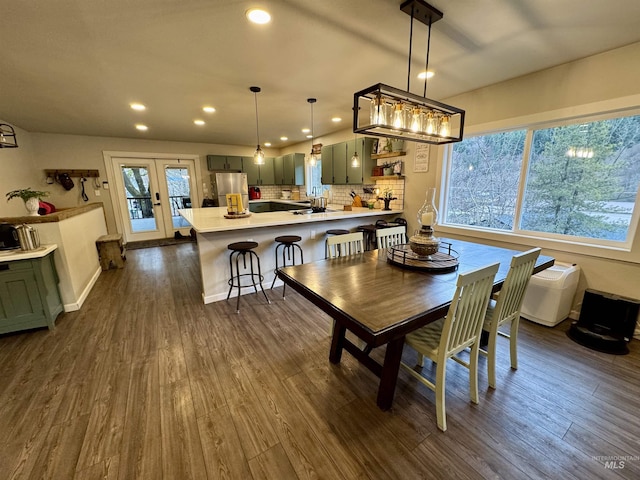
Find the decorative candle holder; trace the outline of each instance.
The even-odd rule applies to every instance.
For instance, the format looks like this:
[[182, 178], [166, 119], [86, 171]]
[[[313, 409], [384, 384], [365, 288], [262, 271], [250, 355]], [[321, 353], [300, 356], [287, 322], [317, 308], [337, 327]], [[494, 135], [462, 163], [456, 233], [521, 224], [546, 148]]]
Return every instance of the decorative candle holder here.
[[438, 238], [433, 235], [433, 227], [437, 224], [438, 212], [434, 205], [435, 193], [435, 188], [428, 188], [426, 194], [426, 199], [422, 206], [417, 213], [417, 218], [418, 222], [421, 227], [409, 240], [410, 248], [418, 255], [423, 257], [435, 254], [438, 250], [440, 242]]

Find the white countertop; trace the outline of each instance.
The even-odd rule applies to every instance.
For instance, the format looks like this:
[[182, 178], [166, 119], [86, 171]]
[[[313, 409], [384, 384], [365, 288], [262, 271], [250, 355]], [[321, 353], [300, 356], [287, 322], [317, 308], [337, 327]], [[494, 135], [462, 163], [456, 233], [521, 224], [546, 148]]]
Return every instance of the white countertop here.
[[179, 213], [199, 233], [217, 232], [296, 224], [331, 221], [349, 218], [371, 217], [383, 215], [400, 216], [404, 210], [386, 210], [352, 207], [352, 211], [344, 211], [342, 205], [329, 205], [328, 209], [332, 211], [322, 213], [294, 214], [290, 211], [255, 213], [243, 218], [234, 218], [230, 219], [223, 217], [227, 212], [227, 207], [180, 209]]
[[45, 256], [53, 251], [58, 248], [56, 244], [52, 244], [48, 245], [42, 245], [37, 249], [26, 251], [20, 249], [4, 251], [0, 251], [0, 263], [2, 262], [40, 258]]

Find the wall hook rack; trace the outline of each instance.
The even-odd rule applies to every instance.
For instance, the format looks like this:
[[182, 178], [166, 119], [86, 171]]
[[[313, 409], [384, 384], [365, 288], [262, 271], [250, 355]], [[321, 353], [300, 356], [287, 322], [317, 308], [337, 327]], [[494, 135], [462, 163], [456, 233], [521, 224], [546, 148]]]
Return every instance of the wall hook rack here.
[[66, 174], [70, 177], [100, 177], [99, 170], [75, 169], [45, 169], [45, 174], [48, 180], [50, 178], [55, 179], [62, 174]]

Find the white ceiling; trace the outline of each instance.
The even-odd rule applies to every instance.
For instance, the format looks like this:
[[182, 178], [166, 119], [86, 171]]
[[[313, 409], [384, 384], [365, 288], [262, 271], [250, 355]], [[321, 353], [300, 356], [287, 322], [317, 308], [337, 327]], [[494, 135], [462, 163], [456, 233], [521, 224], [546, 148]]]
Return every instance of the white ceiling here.
[[[318, 136], [351, 127], [353, 93], [379, 82], [406, 89], [410, 17], [399, 10], [400, 0], [263, 0], [256, 2], [240, 0], [0, 0], [0, 119], [28, 131], [242, 145], [254, 145], [256, 141], [254, 98], [248, 87], [255, 84], [263, 89], [258, 96], [261, 144], [270, 140], [276, 148], [306, 140], [301, 128], [311, 126], [308, 96], [319, 99], [314, 108], [314, 134]], [[445, 13], [432, 29], [430, 67], [437, 75], [429, 81], [427, 97], [440, 99], [542, 69], [640, 41], [640, 0], [431, 0], [431, 4]], [[423, 84], [413, 76], [424, 68], [427, 26], [415, 21], [411, 90], [422, 95]], [[268, 9], [273, 21], [264, 27], [250, 24], [243, 15], [246, 9], [257, 6]], [[134, 101], [145, 103], [147, 110], [139, 114], [128, 107]], [[217, 108], [217, 112], [206, 116], [201, 109], [206, 103]], [[134, 130], [134, 123], [149, 125], [146, 134]], [[197, 117], [207, 122], [203, 128], [192, 124]], [[338, 115], [344, 120], [338, 126], [329, 119]], [[282, 134], [289, 137], [288, 143], [277, 140]]]

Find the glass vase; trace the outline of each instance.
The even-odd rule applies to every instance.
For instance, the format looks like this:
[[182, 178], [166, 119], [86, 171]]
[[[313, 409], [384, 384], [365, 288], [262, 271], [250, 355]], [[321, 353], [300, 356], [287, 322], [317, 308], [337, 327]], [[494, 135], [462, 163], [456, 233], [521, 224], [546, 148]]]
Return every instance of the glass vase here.
[[436, 188], [428, 188], [426, 192], [426, 198], [421, 208], [418, 210], [417, 215], [418, 224], [422, 227], [429, 226], [432, 228], [437, 224], [438, 212], [434, 204]]

